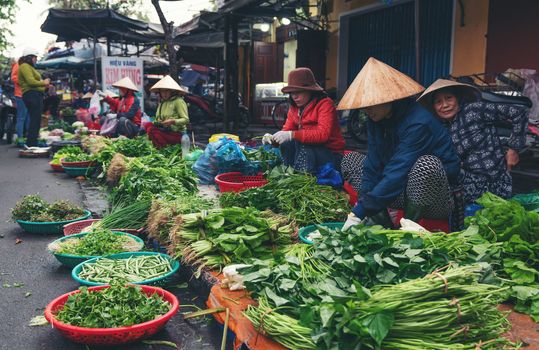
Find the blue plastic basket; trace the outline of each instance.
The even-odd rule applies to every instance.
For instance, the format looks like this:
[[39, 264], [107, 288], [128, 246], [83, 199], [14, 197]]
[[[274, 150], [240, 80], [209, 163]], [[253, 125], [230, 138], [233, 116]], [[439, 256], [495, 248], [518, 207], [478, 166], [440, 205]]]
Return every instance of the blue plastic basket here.
[[[65, 265], [69, 267], [74, 267], [83, 262], [94, 258], [98, 258], [101, 256], [85, 256], [69, 254], [56, 253], [51, 251], [58, 261]], [[120, 235], [125, 235], [131, 238], [137, 242], [140, 246], [139, 251], [144, 247], [144, 241], [138, 237], [124, 232], [114, 231], [115, 234]], [[78, 237], [82, 237], [88, 234], [88, 232], [82, 232], [84, 233], [75, 234], [67, 236], [62, 237], [52, 242], [51, 244], [58, 243], [58, 244], [65, 240], [72, 239]]]
[[95, 169], [95, 167], [76, 168], [77, 167], [63, 167], [65, 173], [72, 177], [83, 176], [88, 176], [92, 174]]
[[312, 232], [318, 229], [318, 227], [325, 227], [333, 230], [337, 229], [341, 229], [344, 224], [344, 222], [329, 222], [331, 223], [326, 223], [311, 225], [301, 228], [298, 232], [299, 237], [301, 241], [307, 244], [313, 244], [313, 242], [306, 237]]
[[29, 233], [44, 234], [59, 234], [63, 232], [63, 226], [70, 223], [87, 219], [91, 216], [91, 212], [85, 209], [85, 214], [80, 217], [75, 219], [55, 222], [33, 222], [29, 221], [17, 220], [16, 221], [20, 226], [23, 230]]
[[115, 259], [127, 259], [136, 256], [141, 256], [158, 255], [170, 261], [172, 266], [172, 270], [164, 275], [151, 279], [138, 282], [131, 282], [129, 283], [143, 285], [164, 286], [174, 281], [175, 276], [180, 267], [180, 263], [169, 256], [168, 255], [156, 252], [128, 252], [124, 253], [120, 253], [91, 259], [83, 262], [74, 267], [71, 274], [72, 278], [82, 285], [91, 286], [95, 286], [106, 285], [106, 283], [94, 282], [82, 279], [78, 276], [85, 264], [92, 264], [102, 258]]

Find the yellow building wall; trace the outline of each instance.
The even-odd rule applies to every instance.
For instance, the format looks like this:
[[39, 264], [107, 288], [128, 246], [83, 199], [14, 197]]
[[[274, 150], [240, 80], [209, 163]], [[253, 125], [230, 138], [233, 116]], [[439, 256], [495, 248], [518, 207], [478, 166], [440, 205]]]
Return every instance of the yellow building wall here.
[[455, 13], [453, 59], [453, 64], [451, 70], [451, 74], [455, 76], [468, 75], [475, 73], [483, 73], [485, 70], [487, 40], [486, 36], [488, 28], [488, 12], [489, 0], [463, 0], [464, 8], [464, 26], [461, 26], [461, 9], [459, 3], [456, 4]]

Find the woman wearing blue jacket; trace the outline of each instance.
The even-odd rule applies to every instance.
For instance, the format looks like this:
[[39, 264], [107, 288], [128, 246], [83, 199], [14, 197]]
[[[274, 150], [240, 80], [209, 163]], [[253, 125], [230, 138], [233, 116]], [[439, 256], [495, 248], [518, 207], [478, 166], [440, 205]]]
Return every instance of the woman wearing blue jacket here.
[[353, 152], [345, 156], [342, 163], [343, 175], [359, 193], [359, 200], [348, 217], [343, 229], [362, 222], [368, 217], [373, 218], [377, 216], [388, 217], [387, 208], [404, 208], [406, 217], [413, 220], [423, 218], [436, 219], [449, 218], [453, 205], [451, 186], [456, 184], [459, 168], [459, 160], [453, 148], [449, 134], [440, 122], [412, 98], [425, 89], [409, 77], [387, 65], [371, 57], [359, 73], [339, 104], [338, 109], [364, 109], [368, 117], [367, 123], [368, 137], [368, 152], [366, 156]]

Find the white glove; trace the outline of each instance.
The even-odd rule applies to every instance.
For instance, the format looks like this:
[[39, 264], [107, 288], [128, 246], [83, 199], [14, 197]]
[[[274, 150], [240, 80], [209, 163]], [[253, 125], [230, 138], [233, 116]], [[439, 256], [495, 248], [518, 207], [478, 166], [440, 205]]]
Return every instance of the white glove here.
[[262, 140], [262, 144], [271, 144], [273, 141], [273, 135], [271, 134], [267, 133], [263, 135]]
[[280, 145], [286, 142], [288, 142], [292, 140], [293, 136], [293, 132], [291, 131], [279, 131], [275, 133], [272, 138], [273, 140], [274, 141]]
[[113, 113], [110, 113], [106, 115], [108, 119], [113, 119], [117, 118], [117, 114]]
[[364, 220], [357, 217], [354, 213], [350, 213], [348, 216], [348, 217], [341, 230], [344, 231], [353, 226], [361, 224]]

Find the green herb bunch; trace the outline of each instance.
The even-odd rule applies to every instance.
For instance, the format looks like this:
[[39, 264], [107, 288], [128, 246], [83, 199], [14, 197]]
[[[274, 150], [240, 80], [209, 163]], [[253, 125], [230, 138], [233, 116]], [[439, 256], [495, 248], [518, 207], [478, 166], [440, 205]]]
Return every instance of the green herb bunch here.
[[17, 202], [11, 213], [14, 220], [19, 220], [35, 222], [47, 222], [71, 220], [81, 217], [84, 213], [83, 209], [67, 201], [58, 201], [50, 204], [43, 200], [39, 195], [35, 194], [36, 195], [27, 195]]
[[54, 155], [52, 161], [51, 159], [51, 164], [60, 165], [61, 163], [61, 159], [72, 155], [76, 155], [84, 153], [82, 149], [79, 147], [72, 146], [68, 146], [61, 149], [57, 152]]
[[95, 159], [96, 158], [92, 155], [85, 153], [80, 153], [76, 154], [70, 154], [66, 156], [65, 155], [64, 161], [67, 162], [75, 162], [90, 161]]
[[113, 328], [129, 326], [142, 323], [153, 320], [167, 313], [170, 309], [171, 305], [159, 295], [155, 293], [149, 296], [142, 291], [140, 287], [131, 285], [125, 285], [123, 281], [116, 280], [111, 282], [110, 287], [95, 291], [89, 291], [87, 287], [80, 287], [80, 292], [70, 296], [60, 311], [54, 316], [57, 320], [70, 325], [89, 328]]
[[127, 251], [132, 250], [133, 243], [133, 239], [128, 236], [116, 233], [107, 229], [97, 229], [85, 235], [81, 238], [75, 237], [71, 239], [67, 239], [61, 242], [59, 248], [54, 252], [56, 253], [77, 255], [80, 256], [99, 256], [124, 252]]
[[344, 192], [336, 190], [329, 186], [318, 185], [316, 177], [309, 175], [290, 172], [277, 167], [269, 175], [269, 182], [265, 186], [249, 189], [238, 193], [226, 192], [220, 196], [221, 207], [237, 206], [242, 207], [252, 207], [262, 210], [269, 209], [277, 213], [282, 213], [301, 226], [327, 222], [344, 221], [350, 210], [347, 196]]

